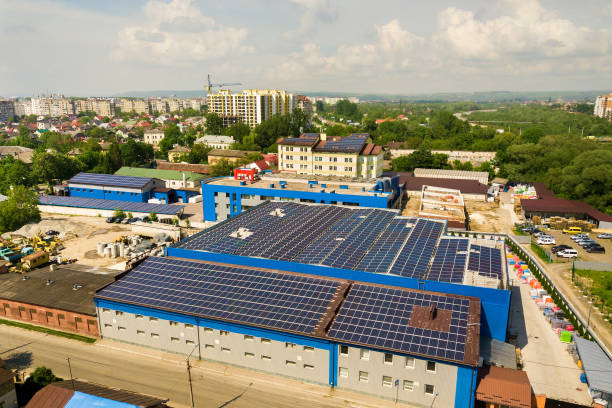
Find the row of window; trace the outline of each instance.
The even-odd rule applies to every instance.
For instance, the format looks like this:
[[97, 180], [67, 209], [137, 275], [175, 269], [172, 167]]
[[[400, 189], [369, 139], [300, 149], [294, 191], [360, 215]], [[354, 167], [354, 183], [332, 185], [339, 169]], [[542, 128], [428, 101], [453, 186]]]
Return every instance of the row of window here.
[[[338, 166], [332, 165], [328, 166], [327, 165], [327, 170], [333, 171], [337, 171], [338, 170]], [[352, 167], [340, 167], [340, 171], [344, 171], [351, 172], [353, 171]], [[314, 165], [314, 169], [317, 170], [323, 170], [324, 168], [324, 166], [320, 165]]]
[[[32, 321], [39, 314], [38, 310], [34, 308], [30, 308], [28, 311], [30, 316], [29, 317]], [[9, 315], [11, 310], [10, 304], [4, 302], [3, 307], [5, 315]], [[44, 315], [47, 320], [47, 324], [54, 316], [54, 313], [49, 311], [45, 311]], [[21, 317], [26, 317], [21, 314], [26, 312], [26, 308], [23, 306], [18, 306], [17, 310], [18, 310]], [[65, 320], [65, 315], [58, 312], [56, 316], [58, 320]], [[97, 325], [95, 320], [87, 319], [87, 324], [93, 326]], [[82, 318], [75, 315], [74, 320], [75, 323], [82, 323]]]
[[[415, 381], [411, 380], [402, 380], [402, 387], [404, 391], [414, 391], [416, 386]], [[393, 378], [389, 376], [382, 375], [382, 386], [389, 388], [393, 386]], [[366, 371], [359, 371], [359, 382], [369, 383], [369, 373]], [[435, 395], [435, 386], [431, 384], [425, 384], [424, 389], [425, 394], [430, 395]], [[349, 372], [348, 368], [343, 367], [339, 367], [339, 376], [342, 378], [349, 378]], [[399, 379], [398, 382], [399, 387]]]
[[[393, 365], [394, 359], [400, 356], [395, 356], [391, 353], [383, 353], [383, 363], [390, 365]], [[406, 356], [404, 359], [404, 366], [407, 368], [415, 368], [415, 358]], [[361, 360], [370, 361], [370, 350], [362, 348], [359, 351]], [[426, 371], [432, 373], [436, 372], [436, 361], [427, 361], [426, 366]], [[349, 352], [349, 346], [345, 345], [340, 345], [340, 356], [348, 357]]]
[[295, 147], [295, 148], [291, 146], [285, 146], [284, 149], [280, 149], [282, 150], [287, 151], [291, 151], [308, 152], [310, 148], [306, 147]]
[[[107, 193], [115, 193], [118, 195], [129, 195], [134, 196], [138, 195], [138, 193], [130, 192], [117, 191], [109, 190], [105, 190], [102, 192]], [[93, 191], [93, 189], [80, 188], [76, 188], [72, 187], [71, 190], [76, 191], [88, 192], [92, 193]]]

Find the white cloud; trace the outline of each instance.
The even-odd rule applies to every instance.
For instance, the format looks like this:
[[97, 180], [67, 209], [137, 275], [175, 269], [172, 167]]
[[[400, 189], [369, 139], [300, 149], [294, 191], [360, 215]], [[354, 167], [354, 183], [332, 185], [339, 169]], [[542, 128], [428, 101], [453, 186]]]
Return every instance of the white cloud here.
[[405, 50], [413, 45], [420, 43], [423, 39], [403, 29], [397, 19], [393, 19], [388, 23], [384, 25], [376, 27], [377, 31], [379, 44], [384, 52], [396, 52]]
[[299, 36], [312, 31], [314, 27], [317, 23], [330, 23], [336, 21], [338, 14], [337, 10], [332, 5], [330, 0], [290, 0], [293, 4], [297, 6], [300, 14], [300, 25], [299, 29], [285, 33], [285, 36], [289, 38], [299, 38]]
[[203, 14], [198, 6], [194, 4], [192, 0], [173, 0], [169, 2], [150, 0], [143, 6], [144, 21], [124, 28], [118, 34], [117, 48], [113, 52], [113, 57], [119, 60], [130, 59], [155, 63], [162, 65], [168, 65], [209, 60], [233, 54], [248, 53], [254, 51], [254, 47], [245, 44], [248, 32], [246, 28], [229, 27], [218, 23], [213, 19]]

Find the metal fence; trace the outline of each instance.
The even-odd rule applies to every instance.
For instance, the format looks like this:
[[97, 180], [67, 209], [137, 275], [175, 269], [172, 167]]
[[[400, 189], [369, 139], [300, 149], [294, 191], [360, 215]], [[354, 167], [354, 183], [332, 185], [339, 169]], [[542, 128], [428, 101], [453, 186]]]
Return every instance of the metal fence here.
[[599, 262], [579, 261], [574, 261], [573, 266], [574, 269], [590, 270], [601, 271], [612, 271], [612, 262]]

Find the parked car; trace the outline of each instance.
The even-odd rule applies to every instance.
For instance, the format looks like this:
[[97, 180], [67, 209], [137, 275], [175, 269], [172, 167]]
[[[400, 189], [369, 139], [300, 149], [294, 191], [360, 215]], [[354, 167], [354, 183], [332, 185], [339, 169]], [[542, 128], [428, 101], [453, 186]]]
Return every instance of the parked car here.
[[131, 224], [136, 222], [140, 220], [139, 219], [135, 217], [132, 217], [131, 219], [130, 217], [128, 222]]
[[573, 235], [577, 234], [582, 233], [582, 229], [579, 227], [569, 227], [567, 228], [562, 230], [562, 232], [568, 234]]
[[563, 250], [567, 249], [571, 249], [573, 248], [568, 245], [562, 244], [563, 245], [554, 246], [550, 249], [552, 253], [556, 253]]
[[532, 234], [530, 233], [532, 233], [534, 228], [532, 227], [525, 227], [521, 229], [524, 233]]
[[578, 243], [581, 247], [586, 248], [587, 246], [598, 245], [600, 245], [594, 241], [590, 240], [587, 241], [582, 241]]
[[610, 233], [603, 233], [598, 235], [597, 234], [597, 238], [604, 239], [612, 239], [612, 234]]
[[579, 239], [589, 238], [589, 237], [588, 233], [579, 233], [581, 234], [576, 234], [571, 236], [570, 239], [575, 241]]
[[559, 257], [568, 258], [577, 258], [578, 256], [578, 252], [574, 249], [566, 249], [558, 252], [555, 254]]
[[586, 251], [590, 253], [605, 253], [605, 248], [602, 246], [598, 244], [594, 245], [592, 245], [585, 248]]
[[114, 217], [108, 217], [106, 220], [107, 223], [114, 223], [116, 220], [116, 218]]
[[125, 217], [127, 218], [123, 218], [121, 222], [123, 224], [128, 224], [129, 222], [129, 218]]
[[122, 222], [122, 218], [117, 217], [117, 219], [116, 217], [114, 223], [117, 223], [118, 224]]
[[556, 244], [556, 241], [551, 237], [541, 237], [537, 239], [536, 242], [539, 245], [552, 245]]
[[144, 217], [140, 217], [138, 220], [142, 222], [148, 222], [150, 221], [150, 217], [148, 216], [142, 216]]

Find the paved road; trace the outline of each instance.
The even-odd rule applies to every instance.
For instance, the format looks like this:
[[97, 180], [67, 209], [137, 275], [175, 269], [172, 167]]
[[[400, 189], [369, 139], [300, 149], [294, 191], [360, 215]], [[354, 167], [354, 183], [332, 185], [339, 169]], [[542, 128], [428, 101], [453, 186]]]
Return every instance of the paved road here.
[[[9, 367], [24, 372], [30, 372], [36, 367], [44, 365], [50, 368], [60, 377], [70, 378], [66, 358], [70, 357], [74, 377], [109, 386], [116, 387], [151, 395], [169, 398], [173, 407], [187, 407], [189, 402], [189, 392], [184, 357], [104, 340], [94, 344], [88, 344], [6, 326], [0, 325], [0, 358], [5, 359]], [[397, 404], [376, 398], [300, 382], [210, 362], [193, 361], [194, 367], [192, 371], [196, 407], [262, 408], [267, 407], [317, 408], [352, 407], [368, 408], [383, 407], [407, 407], [407, 405]]]

